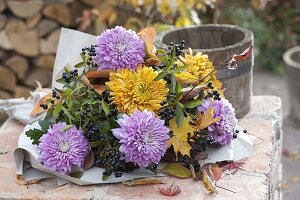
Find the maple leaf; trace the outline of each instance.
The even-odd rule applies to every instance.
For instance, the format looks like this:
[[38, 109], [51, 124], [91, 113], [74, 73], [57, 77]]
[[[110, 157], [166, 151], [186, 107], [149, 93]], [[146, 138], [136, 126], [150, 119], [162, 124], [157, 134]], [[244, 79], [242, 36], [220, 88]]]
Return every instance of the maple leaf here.
[[203, 176], [203, 184], [205, 188], [208, 192], [217, 193], [218, 193], [218, 191], [217, 186], [216, 186], [214, 181], [211, 178], [206, 171], [207, 170], [202, 170]]
[[219, 121], [219, 118], [215, 118], [213, 117], [214, 113], [214, 109], [212, 108], [208, 110], [203, 114], [202, 115], [199, 111], [196, 115], [196, 118], [195, 123], [197, 127], [196, 130], [201, 130], [218, 121]]
[[165, 188], [160, 188], [160, 187], [158, 188], [161, 194], [162, 193], [163, 195], [170, 196], [174, 196], [178, 194], [181, 190], [179, 186], [173, 184], [169, 187]]
[[237, 63], [240, 62], [242, 62], [246, 60], [251, 54], [253, 50], [253, 46], [249, 46], [251, 47], [248, 47], [245, 51], [240, 54], [236, 55], [236, 54], [233, 55], [230, 60], [226, 64], [228, 68], [229, 69], [234, 70], [238, 67]]
[[188, 117], [184, 117], [182, 125], [178, 128], [177, 127], [177, 126], [175, 118], [171, 119], [169, 123], [169, 127], [173, 132], [173, 137], [170, 138], [167, 145], [167, 149], [173, 146], [173, 149], [177, 157], [178, 152], [180, 152], [183, 156], [186, 155], [190, 157], [190, 153], [191, 147], [187, 140], [188, 132], [191, 133], [191, 138], [194, 134], [194, 129], [189, 123], [189, 119]]

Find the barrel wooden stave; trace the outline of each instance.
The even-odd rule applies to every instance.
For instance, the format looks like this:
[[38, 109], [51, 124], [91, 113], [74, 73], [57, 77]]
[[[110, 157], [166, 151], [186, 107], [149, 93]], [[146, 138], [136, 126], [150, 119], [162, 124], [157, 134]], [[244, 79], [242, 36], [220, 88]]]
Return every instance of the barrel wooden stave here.
[[[201, 52], [207, 54], [215, 67], [233, 55], [242, 53], [246, 49], [253, 44], [253, 34], [246, 29], [231, 25], [222, 25], [212, 24], [210, 25], [203, 25], [184, 28], [174, 30], [163, 33], [158, 37], [158, 46], [162, 48], [166, 48], [166, 45], [170, 43], [170, 42], [179, 43], [184, 39], [187, 47], [193, 48], [193, 52]], [[239, 64], [240, 67], [239, 72], [235, 72], [228, 69], [224, 66], [217, 70], [217, 76], [223, 83], [223, 87], [225, 96], [232, 104], [236, 111], [236, 116], [241, 117], [249, 112], [252, 92], [253, 57], [252, 55], [248, 60]], [[224, 78], [224, 71], [227, 71], [228, 76]], [[220, 71], [222, 71], [223, 76], [220, 76]]]

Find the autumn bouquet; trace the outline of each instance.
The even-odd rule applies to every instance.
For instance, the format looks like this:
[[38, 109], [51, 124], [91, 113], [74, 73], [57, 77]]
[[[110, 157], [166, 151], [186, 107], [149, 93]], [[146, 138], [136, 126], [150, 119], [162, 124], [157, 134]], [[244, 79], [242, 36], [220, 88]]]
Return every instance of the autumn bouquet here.
[[[202, 173], [203, 162], [206, 158], [205, 152], [207, 148], [216, 148], [229, 144], [237, 137], [240, 130], [234, 130], [237, 123], [234, 109], [229, 101], [225, 99], [222, 90], [222, 83], [216, 78], [216, 71], [207, 55], [198, 52], [194, 54], [191, 49], [186, 49], [185, 40], [177, 44], [170, 43], [167, 49], [163, 50], [155, 48], [154, 43], [156, 33], [154, 28], [146, 28], [137, 33], [119, 26], [106, 30], [97, 38], [97, 43], [79, 50], [82, 61], [74, 66], [66, 66], [57, 82], [64, 84], [63, 89], [53, 88], [52, 92], [41, 99], [32, 112], [33, 116], [42, 112], [47, 112], [45, 120], [39, 121], [40, 128], [27, 130], [26, 134], [37, 147], [39, 156], [38, 160], [44, 167], [66, 175], [72, 175], [74, 167], [82, 170], [97, 166], [104, 169], [99, 178], [106, 180], [111, 176], [120, 177], [126, 173], [138, 168], [156, 173], [161, 172], [176, 176], [176, 168], [187, 171], [187, 177], [195, 176]], [[220, 64], [234, 67], [237, 61], [235, 55]], [[162, 160], [171, 163], [162, 168], [157, 166]]]

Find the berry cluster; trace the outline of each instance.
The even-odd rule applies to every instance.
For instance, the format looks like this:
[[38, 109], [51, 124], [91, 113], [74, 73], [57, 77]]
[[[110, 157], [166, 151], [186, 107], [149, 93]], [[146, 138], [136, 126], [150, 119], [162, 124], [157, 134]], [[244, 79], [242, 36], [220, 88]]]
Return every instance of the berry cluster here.
[[95, 57], [96, 56], [95, 47], [97, 47], [97, 45], [92, 45], [89, 47], [82, 48], [82, 50], [81, 54], [83, 55], [87, 55], [86, 64], [86, 65], [96, 68], [99, 66], [93, 61], [93, 57]]
[[167, 121], [171, 120], [175, 115], [175, 111], [174, 108], [168, 107], [170, 106], [166, 106], [162, 108], [158, 111], [158, 117], [159, 115], [161, 119]]
[[[205, 99], [210, 98], [214, 98], [212, 99], [216, 100], [220, 101], [221, 99], [220, 94], [217, 90], [213, 90], [214, 88], [213, 84], [210, 82], [207, 84], [207, 86], [210, 90], [208, 91], [206, 96], [204, 97]], [[203, 94], [199, 94], [200, 97], [200, 95], [203, 96]]]
[[183, 39], [180, 44], [175, 44], [175, 46], [173, 42], [172, 41], [169, 45], [168, 48], [170, 51], [166, 54], [171, 55], [175, 50], [175, 55], [177, 56], [181, 55], [183, 50], [185, 47], [185, 42]]
[[45, 110], [47, 110], [49, 106], [48, 105], [49, 102], [53, 105], [55, 103], [55, 99], [58, 99], [56, 100], [60, 99], [60, 97], [57, 93], [56, 89], [54, 88], [52, 91], [52, 98], [49, 100], [48, 99], [48, 103], [44, 103], [40, 104], [40, 108], [41, 107]]
[[71, 70], [68, 74], [67, 72], [63, 72], [62, 77], [66, 83], [70, 83], [72, 79], [73, 78], [77, 76], [78, 76], [78, 70], [77, 69], [73, 69], [75, 70]]

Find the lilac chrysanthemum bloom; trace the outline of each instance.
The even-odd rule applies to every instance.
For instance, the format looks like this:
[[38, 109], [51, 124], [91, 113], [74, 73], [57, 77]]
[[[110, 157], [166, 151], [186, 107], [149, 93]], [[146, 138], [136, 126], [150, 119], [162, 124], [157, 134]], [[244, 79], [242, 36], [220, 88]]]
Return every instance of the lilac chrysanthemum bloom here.
[[223, 98], [220, 101], [216, 100], [206, 100], [198, 107], [198, 111], [202, 111], [205, 112], [209, 109], [212, 108], [214, 109], [214, 113], [213, 117], [215, 118], [219, 118], [219, 120], [208, 127], [209, 134], [218, 144], [223, 145], [229, 144], [233, 139], [233, 135], [235, 126], [237, 124], [237, 120], [235, 116], [235, 111], [231, 103], [227, 100]]
[[48, 129], [48, 132], [41, 137], [39, 141], [40, 141], [38, 148], [40, 151], [39, 161], [43, 163], [46, 167], [64, 174], [71, 172], [72, 165], [80, 167], [82, 166], [85, 156], [87, 155], [89, 150], [89, 146], [88, 141], [84, 138], [82, 130], [79, 130], [74, 126], [65, 131], [63, 130], [66, 126], [66, 123], [58, 123], [53, 125], [53, 127]]
[[116, 138], [120, 140], [120, 152], [124, 154], [123, 158], [127, 162], [132, 162], [138, 165], [142, 169], [146, 167], [152, 163], [158, 164], [164, 154], [166, 150], [167, 142], [169, 138], [168, 134], [169, 130], [165, 125], [164, 127], [164, 121], [156, 118], [154, 112], [149, 111], [145, 110], [142, 112], [137, 109], [129, 116], [124, 114], [122, 119], [118, 120], [118, 124], [120, 125], [120, 128], [112, 129], [113, 134]]
[[101, 35], [97, 37], [97, 43], [95, 61], [98, 65], [98, 69], [109, 69], [116, 70], [124, 68], [129, 68], [136, 71], [138, 64], [142, 63], [145, 55], [145, 49], [143, 40], [139, 38], [135, 31], [127, 30], [120, 26], [116, 26], [118, 27], [104, 31]]

